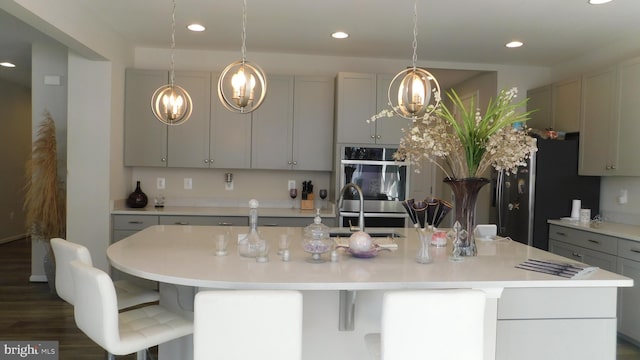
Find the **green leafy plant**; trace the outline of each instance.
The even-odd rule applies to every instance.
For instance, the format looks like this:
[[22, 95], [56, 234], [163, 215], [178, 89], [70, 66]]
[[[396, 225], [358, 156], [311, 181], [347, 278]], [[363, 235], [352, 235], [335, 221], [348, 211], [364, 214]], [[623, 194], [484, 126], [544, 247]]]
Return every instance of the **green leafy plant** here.
[[517, 95], [517, 90], [514, 88], [507, 91], [502, 90], [496, 99], [491, 99], [483, 116], [472, 101], [467, 109], [455, 90], [447, 93], [452, 105], [457, 111], [458, 116], [441, 102], [431, 114], [421, 118], [414, 118], [409, 129], [403, 129], [404, 134], [395, 158], [407, 158], [411, 163], [419, 166], [424, 158], [436, 164], [450, 178], [457, 179], [486, 176], [488, 169], [492, 167], [499, 171], [514, 172], [518, 166], [526, 164], [525, 160], [537, 149], [535, 138], [529, 136], [525, 127], [516, 125], [525, 123], [530, 113], [517, 110], [526, 104], [527, 99], [516, 103], [512, 101]]

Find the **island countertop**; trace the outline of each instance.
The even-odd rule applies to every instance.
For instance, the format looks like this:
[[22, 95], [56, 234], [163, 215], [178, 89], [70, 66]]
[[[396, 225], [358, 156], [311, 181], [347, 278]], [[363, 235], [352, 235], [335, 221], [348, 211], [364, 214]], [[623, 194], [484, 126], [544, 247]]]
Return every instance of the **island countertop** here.
[[640, 241], [640, 226], [608, 222], [603, 222], [597, 225], [590, 223], [583, 223], [576, 221], [557, 219], [551, 219], [547, 221], [550, 224], [563, 226], [579, 230], [587, 231], [600, 234], [622, 238], [635, 241]]
[[[302, 250], [302, 228], [284, 227], [263, 227], [259, 230], [273, 248], [281, 235], [292, 236], [290, 261], [282, 261], [273, 249], [269, 253], [269, 261], [262, 263], [238, 255], [235, 241], [230, 242], [228, 256], [216, 256], [214, 241], [217, 235], [228, 231], [233, 239], [248, 231], [248, 227], [155, 225], [111, 245], [106, 252], [114, 267], [129, 274], [160, 282], [161, 303], [187, 316], [193, 316], [192, 300], [195, 293], [202, 289], [290, 289], [302, 291], [304, 301], [303, 360], [320, 360], [325, 358], [327, 346], [341, 350], [331, 356], [337, 360], [367, 358], [363, 339], [365, 334], [380, 331], [380, 312], [383, 293], [387, 291], [413, 289], [476, 288], [486, 292], [484, 358], [489, 360], [581, 358], [587, 360], [615, 360], [616, 306], [617, 288], [633, 286], [633, 279], [600, 269], [579, 279], [570, 279], [514, 268], [528, 258], [564, 260], [559, 256], [506, 239], [478, 241], [478, 256], [465, 258], [462, 262], [448, 261], [449, 248], [433, 248], [434, 262], [430, 264], [418, 264], [414, 259], [419, 246], [416, 231], [412, 228], [392, 229], [402, 237], [384, 240], [397, 242], [398, 251], [384, 251], [369, 259], [355, 258], [341, 250], [338, 261], [332, 263], [326, 253], [324, 263], [311, 263], [306, 260], [312, 256]], [[191, 338], [187, 338], [159, 346], [159, 359], [181, 358], [191, 359]], [[536, 341], [531, 341], [532, 328], [536, 330]]]
[[[478, 241], [478, 256], [465, 258], [461, 263], [448, 260], [449, 248], [432, 248], [434, 262], [430, 264], [419, 264], [414, 259], [419, 243], [415, 230], [410, 228], [394, 229], [401, 237], [393, 239], [398, 245], [398, 251], [381, 251], [377, 257], [369, 259], [355, 258], [340, 249], [338, 262], [329, 261], [329, 254], [322, 255], [326, 262], [318, 264], [307, 262], [311, 255], [303, 251], [301, 244], [303, 228], [283, 227], [262, 227], [259, 232], [270, 242], [269, 262], [263, 263], [237, 255], [236, 238], [248, 231], [246, 227], [189, 226], [157, 225], [145, 229], [123, 240], [113, 244], [106, 251], [113, 267], [130, 274], [152, 280], [180, 285], [213, 288], [255, 289], [338, 290], [423, 289], [446, 288], [493, 288], [624, 287], [633, 285], [632, 279], [600, 269], [590, 275], [577, 279], [570, 279], [514, 268], [527, 259], [565, 259], [556, 255], [506, 239]], [[291, 260], [284, 262], [276, 255], [278, 238], [283, 235], [291, 236]], [[216, 256], [214, 241], [216, 235], [229, 232], [231, 239], [227, 256]]]

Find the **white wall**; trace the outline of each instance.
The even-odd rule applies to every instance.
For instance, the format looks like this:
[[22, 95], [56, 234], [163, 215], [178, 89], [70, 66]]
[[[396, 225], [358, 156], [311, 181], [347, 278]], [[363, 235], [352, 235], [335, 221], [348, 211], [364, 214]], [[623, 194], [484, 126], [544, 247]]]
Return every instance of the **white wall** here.
[[109, 192], [110, 164], [111, 92], [111, 67], [109, 61], [91, 61], [71, 53], [69, 57], [69, 116], [68, 189], [68, 224], [67, 239], [83, 244], [89, 248], [95, 266], [108, 270], [108, 263], [105, 255], [109, 240], [110, 223], [109, 219], [110, 203]]
[[[44, 117], [44, 112], [48, 111], [55, 122], [56, 128], [56, 133], [58, 168], [58, 176], [63, 183], [66, 177], [67, 127], [67, 48], [54, 42], [37, 42], [32, 45], [32, 135], [34, 139], [39, 126]], [[32, 244], [32, 261], [31, 266], [32, 270], [31, 281], [46, 281], [42, 260], [49, 247], [40, 240], [36, 239]], [[60, 85], [45, 85], [44, 80], [45, 76], [54, 76], [59, 79]]]
[[3, 128], [0, 134], [0, 161], [3, 165], [0, 174], [0, 216], [0, 243], [17, 239], [24, 237], [27, 232], [23, 207], [23, 192], [25, 181], [25, 165], [31, 154], [32, 127], [31, 108], [31, 91], [29, 87], [6, 81], [0, 81], [0, 107], [3, 111]]

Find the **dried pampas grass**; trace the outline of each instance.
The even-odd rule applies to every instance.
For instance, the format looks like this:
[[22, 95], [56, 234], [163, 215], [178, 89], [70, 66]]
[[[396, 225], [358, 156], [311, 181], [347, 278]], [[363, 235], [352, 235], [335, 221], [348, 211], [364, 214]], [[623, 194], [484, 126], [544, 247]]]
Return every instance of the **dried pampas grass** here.
[[33, 144], [32, 155], [26, 166], [26, 191], [24, 204], [28, 229], [32, 234], [47, 240], [54, 237], [64, 237], [66, 230], [66, 212], [65, 193], [57, 173], [56, 127], [54, 121], [49, 112], [44, 112], [45, 119], [40, 123], [36, 138]]

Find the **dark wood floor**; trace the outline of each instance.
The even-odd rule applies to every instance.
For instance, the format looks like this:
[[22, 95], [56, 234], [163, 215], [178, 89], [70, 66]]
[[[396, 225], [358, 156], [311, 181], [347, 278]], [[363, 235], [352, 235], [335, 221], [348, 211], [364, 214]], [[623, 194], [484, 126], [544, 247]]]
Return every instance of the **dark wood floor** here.
[[[73, 316], [73, 307], [62, 300], [50, 290], [47, 283], [29, 283], [30, 270], [31, 246], [29, 238], [0, 245], [0, 340], [7, 340], [30, 341], [34, 340], [59, 342], [59, 360], [99, 360], [106, 359], [106, 352], [85, 336], [82, 332], [77, 329]], [[618, 346], [618, 360], [640, 359], [640, 350], [635, 346], [620, 340]], [[131, 360], [136, 359], [134, 355], [118, 357], [118, 360]], [[157, 349], [153, 349], [151, 353], [156, 354]]]
[[[44, 283], [30, 283], [29, 279], [31, 271], [30, 267], [31, 247], [29, 238], [0, 245], [0, 340], [38, 341], [59, 341], [59, 360], [66, 360], [101, 360], [106, 359], [106, 352], [90, 340], [76, 327], [73, 315], [73, 307], [50, 291], [48, 284]], [[117, 357], [124, 360], [135, 359], [135, 355]]]

